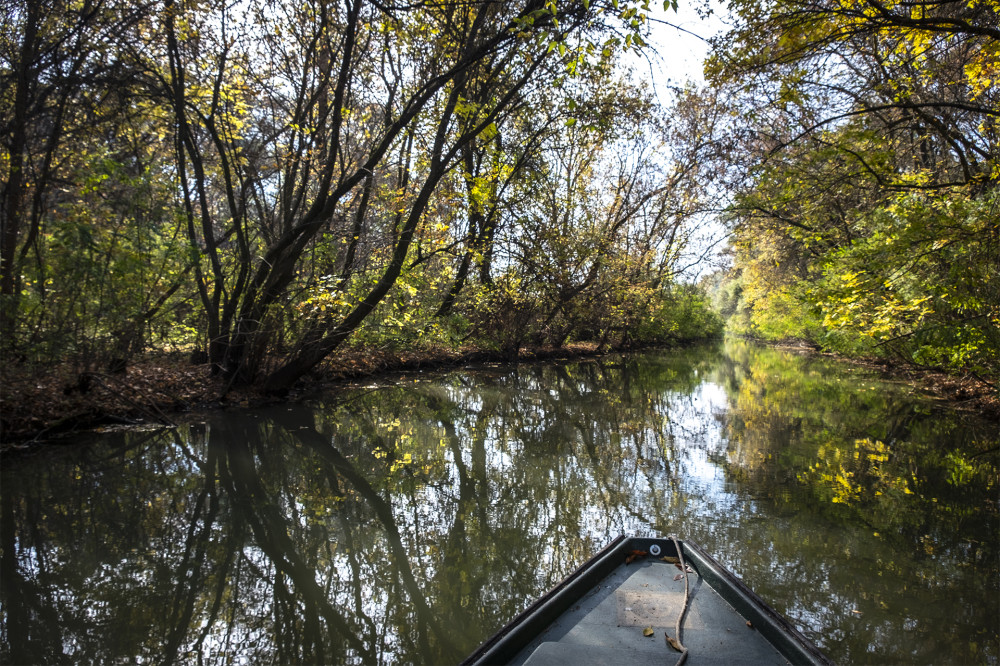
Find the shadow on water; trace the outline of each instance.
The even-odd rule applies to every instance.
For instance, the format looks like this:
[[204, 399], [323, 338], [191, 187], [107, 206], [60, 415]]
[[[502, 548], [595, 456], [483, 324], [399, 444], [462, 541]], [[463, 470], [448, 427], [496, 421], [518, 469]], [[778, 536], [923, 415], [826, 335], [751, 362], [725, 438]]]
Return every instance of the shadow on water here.
[[4, 464], [0, 532], [0, 659], [4, 663], [453, 663], [619, 533], [677, 533], [704, 546], [841, 663], [999, 663], [998, 437], [994, 427], [936, 409], [906, 389], [834, 362], [729, 341], [720, 346], [556, 364], [469, 369], [430, 377], [413, 375], [311, 404], [215, 415], [175, 430], [107, 434], [91, 443]]

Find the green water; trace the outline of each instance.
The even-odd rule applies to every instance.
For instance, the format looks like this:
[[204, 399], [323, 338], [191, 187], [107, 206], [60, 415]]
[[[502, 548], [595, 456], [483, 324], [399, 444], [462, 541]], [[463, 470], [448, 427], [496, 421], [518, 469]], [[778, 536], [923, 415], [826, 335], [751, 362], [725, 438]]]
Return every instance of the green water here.
[[302, 405], [209, 414], [172, 430], [116, 433], [3, 463], [0, 526], [0, 663], [454, 663], [619, 533], [676, 534], [701, 544], [840, 663], [1000, 664], [1000, 535], [997, 427], [934, 405], [900, 384], [885, 383], [850, 366], [728, 340], [724, 345], [566, 363], [474, 368], [434, 375], [411, 374]]

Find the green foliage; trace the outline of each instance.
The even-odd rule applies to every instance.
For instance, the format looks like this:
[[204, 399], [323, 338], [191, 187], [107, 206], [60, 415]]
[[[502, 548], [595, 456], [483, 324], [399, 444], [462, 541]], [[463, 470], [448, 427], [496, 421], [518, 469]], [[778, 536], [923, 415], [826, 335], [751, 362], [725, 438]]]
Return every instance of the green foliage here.
[[[729, 329], [770, 339], [798, 337], [843, 353], [892, 355], [917, 364], [995, 377], [1000, 362], [1000, 279], [996, 190], [976, 198], [958, 190], [938, 193], [917, 191], [884, 195], [876, 204], [850, 212], [834, 225], [824, 226], [821, 221], [834, 203], [818, 201], [803, 190], [798, 200], [772, 204], [781, 217], [800, 221], [793, 228], [762, 219], [747, 222], [737, 235], [736, 273], [717, 307], [729, 309]], [[762, 178], [762, 188], [753, 196], [766, 198], [768, 181]]]
[[998, 5], [994, 2], [890, 4], [877, 9], [863, 4], [812, 4], [795, 0], [772, 0], [765, 3], [735, 3], [735, 28], [717, 43], [707, 71], [717, 87], [731, 96], [730, 110], [742, 109], [752, 125], [747, 132], [729, 127], [727, 137], [745, 149], [745, 169], [729, 180], [734, 196], [727, 215], [734, 231], [732, 284], [717, 299], [734, 330], [768, 338], [801, 337], [842, 353], [890, 355], [918, 365], [976, 374], [994, 383], [1000, 374], [1000, 255], [997, 177], [1000, 152], [996, 129], [997, 88], [986, 83], [995, 71]]
[[126, 359], [149, 345], [191, 344], [190, 329], [181, 326], [184, 310], [178, 298], [159, 301], [174, 280], [183, 279], [185, 251], [172, 217], [169, 186], [148, 169], [137, 169], [100, 152], [77, 157], [71, 176], [81, 187], [77, 195], [54, 203], [35, 249], [35, 261], [26, 263], [20, 278], [18, 335], [31, 340], [29, 359], [36, 362], [65, 358], [86, 369], [96, 369], [116, 359]]
[[998, 198], [996, 193], [975, 201], [957, 194], [938, 196], [923, 194], [902, 194], [858, 221], [865, 237], [824, 257], [822, 265], [823, 278], [818, 280], [810, 298], [822, 308], [825, 328], [849, 337], [869, 339], [874, 348], [883, 348], [919, 364], [984, 374], [994, 374], [1000, 366], [1000, 271], [997, 264], [997, 244], [1000, 234], [997, 212]]
[[705, 293], [699, 287], [689, 284], [678, 284], [651, 305], [651, 311], [648, 318], [636, 328], [634, 336], [637, 342], [654, 343], [669, 341], [689, 341], [717, 337], [723, 333], [723, 321], [711, 306]]
[[[71, 359], [91, 368], [154, 346], [196, 346], [207, 350], [212, 371], [280, 392], [347, 340], [380, 347], [459, 343], [474, 334], [507, 351], [527, 341], [554, 343], [584, 337], [612, 343], [624, 340], [668, 299], [686, 218], [669, 214], [686, 190], [662, 184], [669, 162], [655, 101], [623, 74], [619, 54], [645, 47], [650, 1], [422, 2], [387, 10], [379, 3], [294, 4], [253, 0], [241, 7], [217, 3], [100, 7], [31, 3], [3, 15], [0, 54], [0, 137], [3, 229], [0, 238], [0, 329], [4, 351], [39, 363]], [[510, 316], [512, 329], [498, 334], [495, 319]]]

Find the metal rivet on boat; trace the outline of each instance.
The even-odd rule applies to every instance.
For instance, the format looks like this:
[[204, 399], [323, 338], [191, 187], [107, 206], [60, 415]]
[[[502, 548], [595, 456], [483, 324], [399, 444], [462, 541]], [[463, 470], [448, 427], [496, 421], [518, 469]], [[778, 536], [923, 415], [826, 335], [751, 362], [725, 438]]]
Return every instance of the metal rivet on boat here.
[[660, 545], [654, 544], [650, 546], [649, 551], [650, 554], [655, 557], [660, 555], [661, 550]]

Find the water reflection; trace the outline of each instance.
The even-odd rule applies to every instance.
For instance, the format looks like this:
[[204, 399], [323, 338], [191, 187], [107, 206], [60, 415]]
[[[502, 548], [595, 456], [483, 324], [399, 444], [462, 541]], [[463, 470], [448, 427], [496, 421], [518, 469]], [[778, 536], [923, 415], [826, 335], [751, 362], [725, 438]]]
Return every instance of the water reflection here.
[[429, 378], [405, 376], [392, 385], [360, 389], [314, 405], [211, 415], [206, 422], [170, 431], [107, 435], [95, 444], [4, 464], [1, 527], [2, 662], [307, 663], [453, 663], [618, 533], [677, 533], [704, 545], [773, 605], [790, 616], [836, 660], [846, 663], [998, 663], [997, 437], [994, 429], [933, 410], [898, 387], [840, 365], [730, 341], [724, 346], [556, 365], [480, 368]]

